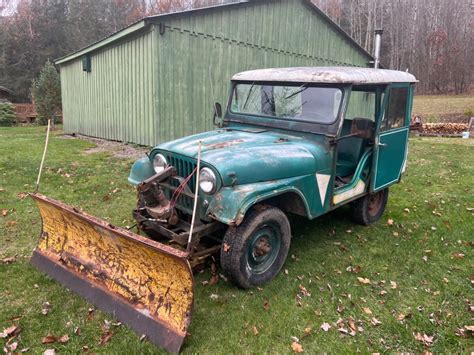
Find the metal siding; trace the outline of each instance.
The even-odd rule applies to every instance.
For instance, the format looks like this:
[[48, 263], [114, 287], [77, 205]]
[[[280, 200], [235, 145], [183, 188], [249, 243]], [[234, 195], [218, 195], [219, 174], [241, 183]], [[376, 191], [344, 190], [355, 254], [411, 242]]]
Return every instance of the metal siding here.
[[215, 95], [215, 100], [225, 104], [230, 79], [233, 74], [244, 70], [271, 67], [338, 65], [366, 66], [368, 58], [351, 43], [300, 0], [283, 0], [276, 2], [265, 2], [192, 16], [179, 17], [167, 20], [165, 35], [159, 35], [158, 26], [152, 25], [150, 31], [92, 54], [92, 73], [83, 73], [80, 58], [61, 65], [61, 75], [65, 129], [93, 136], [147, 145], [153, 145], [189, 134], [212, 129], [212, 107], [213, 99], [209, 84], [212, 79]]
[[156, 108], [156, 85], [154, 77], [156, 75], [154, 35], [153, 31], [149, 31], [114, 46], [105, 48], [101, 51], [92, 54], [92, 71], [88, 73], [83, 72], [80, 58], [61, 65], [61, 78], [64, 118], [64, 130], [71, 132], [76, 132], [91, 136], [152, 146], [155, 142], [154, 127]]
[[[365, 67], [368, 59], [358, 51], [344, 50], [352, 45], [339, 33], [328, 25], [313, 11], [297, 0], [289, 0], [271, 3], [265, 3], [197, 16], [179, 18], [166, 23], [166, 31], [163, 36], [157, 35], [158, 77], [158, 92], [160, 123], [160, 129], [156, 138], [156, 143], [170, 140], [190, 134], [212, 129], [212, 98], [209, 74], [209, 65], [211, 68], [211, 77], [217, 101], [225, 104], [228, 92], [229, 79], [237, 72], [249, 69], [271, 67], [331, 65], [348, 65]], [[310, 42], [302, 33], [312, 34]]]

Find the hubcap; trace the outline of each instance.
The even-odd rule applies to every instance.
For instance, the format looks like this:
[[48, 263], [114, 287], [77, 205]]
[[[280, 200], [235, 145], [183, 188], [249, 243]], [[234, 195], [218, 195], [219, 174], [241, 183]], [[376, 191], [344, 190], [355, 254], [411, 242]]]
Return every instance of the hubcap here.
[[254, 232], [249, 240], [247, 250], [247, 264], [252, 273], [259, 274], [266, 272], [271, 267], [278, 255], [281, 244], [281, 237], [279, 229], [273, 225], [265, 225]]
[[382, 192], [377, 192], [379, 193], [371, 194], [369, 197], [368, 208], [368, 212], [371, 216], [375, 216], [379, 211], [381, 207], [383, 200], [382, 196]]

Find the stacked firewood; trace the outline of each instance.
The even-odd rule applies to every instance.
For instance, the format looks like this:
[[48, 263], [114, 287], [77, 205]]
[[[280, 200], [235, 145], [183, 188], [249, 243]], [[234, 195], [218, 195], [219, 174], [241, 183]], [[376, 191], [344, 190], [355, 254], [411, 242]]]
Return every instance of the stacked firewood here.
[[423, 123], [422, 127], [422, 131], [424, 134], [447, 135], [460, 135], [469, 128], [467, 124], [457, 123]]

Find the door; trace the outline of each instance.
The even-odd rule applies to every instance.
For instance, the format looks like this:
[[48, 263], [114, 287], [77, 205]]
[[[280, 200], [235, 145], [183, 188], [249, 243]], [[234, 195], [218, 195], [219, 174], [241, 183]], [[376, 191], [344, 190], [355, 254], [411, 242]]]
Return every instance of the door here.
[[399, 181], [406, 160], [409, 131], [409, 124], [411, 99], [411, 87], [407, 84], [397, 84], [389, 87], [385, 93], [384, 102], [383, 113], [378, 123], [376, 135], [375, 156], [371, 182], [371, 190], [375, 192], [383, 189], [394, 183]]

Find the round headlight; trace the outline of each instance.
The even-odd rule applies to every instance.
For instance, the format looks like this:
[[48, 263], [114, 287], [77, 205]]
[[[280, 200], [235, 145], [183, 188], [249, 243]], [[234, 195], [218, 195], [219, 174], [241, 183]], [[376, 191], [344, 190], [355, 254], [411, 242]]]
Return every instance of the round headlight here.
[[158, 173], [162, 172], [166, 168], [168, 164], [166, 158], [161, 154], [156, 154], [153, 160], [153, 166], [156, 173]]
[[211, 194], [215, 193], [216, 187], [217, 186], [216, 181], [216, 177], [214, 173], [211, 169], [207, 168], [204, 168], [200, 170], [199, 183], [200, 188], [203, 192], [207, 194]]

